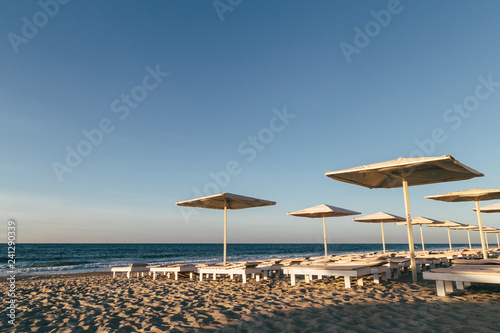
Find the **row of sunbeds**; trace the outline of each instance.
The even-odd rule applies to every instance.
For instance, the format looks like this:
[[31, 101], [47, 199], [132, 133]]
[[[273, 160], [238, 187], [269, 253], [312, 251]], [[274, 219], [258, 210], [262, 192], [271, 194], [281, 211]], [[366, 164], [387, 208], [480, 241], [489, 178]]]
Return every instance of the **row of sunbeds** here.
[[[357, 285], [363, 285], [363, 279], [372, 276], [375, 283], [379, 283], [383, 279], [396, 279], [400, 277], [402, 272], [408, 271], [410, 264], [410, 259], [403, 253], [381, 256], [375, 252], [370, 254], [322, 257], [285, 259], [276, 259], [264, 261], [230, 263], [226, 265], [218, 264], [191, 264], [156, 266], [149, 266], [145, 264], [135, 264], [125, 267], [115, 267], [111, 269], [115, 278], [118, 273], [125, 273], [129, 278], [134, 272], [138, 276], [147, 273], [155, 279], [161, 274], [178, 279], [180, 274], [189, 274], [190, 280], [197, 274], [200, 281], [207, 278], [215, 279], [222, 276], [228, 276], [232, 279], [236, 276], [241, 277], [241, 282], [246, 283], [249, 276], [259, 282], [261, 277], [266, 279], [273, 275], [278, 276], [283, 274], [290, 277], [291, 284], [295, 285], [302, 276], [307, 284], [315, 278], [320, 279], [324, 277], [344, 277], [345, 288], [351, 288], [352, 279], [357, 279]], [[436, 280], [437, 294], [442, 297], [453, 290], [452, 281], [456, 283], [458, 290], [469, 286], [471, 282], [494, 283], [500, 283], [500, 259], [479, 259], [482, 253], [466, 249], [461, 251], [429, 252], [419, 254], [416, 258], [418, 272], [423, 272], [423, 279]], [[493, 256], [498, 255], [499, 249], [490, 252]], [[484, 260], [490, 260], [486, 264]]]

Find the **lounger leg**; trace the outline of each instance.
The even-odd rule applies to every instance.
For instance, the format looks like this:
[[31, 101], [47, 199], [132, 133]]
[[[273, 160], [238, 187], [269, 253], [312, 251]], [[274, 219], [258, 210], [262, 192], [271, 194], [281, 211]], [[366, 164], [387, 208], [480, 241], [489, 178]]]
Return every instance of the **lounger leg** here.
[[464, 282], [464, 287], [466, 288], [471, 286], [471, 282]]
[[127, 272], [127, 278], [130, 278], [130, 272], [131, 271]]
[[445, 288], [446, 292], [450, 292], [449, 293], [453, 292], [453, 282], [451, 281], [445, 281]]
[[156, 278], [156, 271], [154, 271], [153, 274], [153, 280], [157, 279]]
[[203, 279], [203, 273], [200, 273], [199, 276], [200, 281], [204, 280]]
[[363, 286], [364, 284], [364, 280], [361, 276], [361, 278], [358, 278], [357, 283], [358, 286]]
[[345, 286], [346, 289], [351, 288], [351, 278], [349, 276], [345, 276], [344, 278]]
[[251, 276], [253, 278], [255, 278], [255, 273], [252, 273]]
[[295, 274], [291, 274], [291, 285], [294, 286], [295, 286], [296, 283]]
[[242, 274], [242, 278], [243, 282], [241, 283], [246, 283], [246, 278], [247, 278], [246, 274]]
[[374, 278], [374, 282], [375, 284], [379, 284], [380, 282], [380, 280], [379, 273], [374, 273], [373, 278]]
[[463, 281], [456, 281], [456, 286], [458, 290], [463, 290], [464, 288], [464, 286]]
[[216, 280], [216, 273], [213, 273], [213, 280]]
[[177, 282], [178, 278], [178, 272], [173, 273], [175, 274], [175, 279]]
[[116, 276], [116, 272], [113, 272], [113, 278], [117, 277]]
[[170, 272], [167, 273], [167, 278], [170, 278]]
[[193, 278], [193, 272], [190, 272], [190, 280], [194, 279]]
[[234, 279], [234, 274], [230, 274], [230, 278], [231, 280]]
[[446, 293], [444, 285], [444, 281], [438, 280], [436, 280], [436, 285], [437, 295], [440, 296], [446, 296]]
[[266, 280], [267, 280], [268, 276], [268, 271], [263, 271], [263, 279]]
[[310, 275], [306, 274], [305, 277], [305, 282], [308, 283], [310, 282]]
[[323, 278], [322, 275], [318, 275], [318, 279], [322, 279]]
[[256, 274], [256, 281], [259, 282], [260, 280], [260, 274]]

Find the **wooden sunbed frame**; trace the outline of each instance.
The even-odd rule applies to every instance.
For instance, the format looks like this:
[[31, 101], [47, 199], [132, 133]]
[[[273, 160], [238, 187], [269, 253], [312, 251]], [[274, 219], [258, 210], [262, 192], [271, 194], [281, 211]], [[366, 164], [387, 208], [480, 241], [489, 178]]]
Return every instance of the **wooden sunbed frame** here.
[[119, 273], [126, 273], [127, 278], [131, 278], [131, 273], [137, 273], [137, 278], [141, 273], [143, 278], [146, 271], [149, 275], [150, 273], [150, 267], [147, 267], [147, 264], [132, 264], [132, 265], [124, 267], [113, 267], [112, 266], [111, 271], [113, 274], [113, 278], [115, 278], [118, 272]]
[[304, 265], [294, 265], [286, 267], [291, 277], [291, 284], [293, 287], [296, 283], [296, 275], [304, 275], [306, 283], [309, 283], [313, 276], [318, 276], [318, 280], [325, 276], [333, 276], [337, 277], [340, 276], [344, 277], [345, 288], [351, 288], [351, 278], [355, 277], [359, 278], [357, 284], [361, 286], [363, 285], [363, 276], [371, 275], [371, 268], [376, 266], [362, 265], [350, 265], [340, 266], [326, 265], [322, 266]]
[[433, 269], [427, 272], [423, 272], [423, 278], [427, 280], [435, 280], [436, 282], [437, 296], [446, 296], [446, 293], [450, 293], [453, 292], [453, 282], [455, 282], [457, 289], [461, 290], [469, 286], [472, 282], [481, 283], [487, 283], [500, 284], [500, 268], [495, 269], [490, 267], [482, 268], [478, 265], [473, 267], [453, 267]]
[[210, 266], [198, 267], [197, 271], [199, 274], [200, 281], [203, 281], [203, 274], [212, 274], [214, 280], [216, 280], [217, 275], [229, 275], [232, 280], [235, 275], [241, 275], [243, 284], [247, 282], [247, 275], [252, 274], [250, 275], [255, 276], [257, 282], [261, 281], [260, 280], [260, 273], [262, 272], [261, 268], [257, 268], [256, 265], [248, 266], [243, 265], [239, 265], [231, 266], [232, 265], [224, 266], [212, 266], [208, 265]]
[[178, 281], [178, 276], [180, 272], [189, 272], [190, 276], [190, 279], [193, 279], [193, 273], [197, 272], [197, 268], [195, 265], [183, 264], [181, 265], [159, 266], [155, 267], [151, 267], [151, 269], [150, 269], [153, 274], [153, 280], [157, 278], [156, 277], [157, 273], [163, 273], [163, 275], [167, 275], [168, 278], [170, 278], [170, 274], [174, 272], [174, 279]]

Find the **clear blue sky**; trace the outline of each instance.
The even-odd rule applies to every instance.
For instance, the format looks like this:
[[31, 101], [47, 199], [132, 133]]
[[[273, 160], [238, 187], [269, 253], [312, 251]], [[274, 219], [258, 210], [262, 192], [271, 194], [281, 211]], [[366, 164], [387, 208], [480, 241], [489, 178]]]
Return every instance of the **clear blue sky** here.
[[[277, 206], [228, 212], [228, 242], [322, 242], [322, 221], [289, 216], [285, 213], [324, 203], [370, 214], [380, 210], [404, 216], [402, 189], [373, 190], [334, 181], [324, 176], [325, 172], [415, 155], [436, 156], [448, 154], [487, 176], [472, 180], [410, 188], [412, 215], [477, 224], [472, 203], [445, 203], [426, 200], [423, 196], [473, 188], [499, 188], [500, 46], [498, 42], [500, 2], [494, 1], [238, 1], [44, 1], [1, 1], [0, 6], [0, 88], [0, 220], [17, 219], [19, 242], [222, 242], [223, 212], [196, 208], [181, 210], [174, 202], [224, 191], [276, 201]], [[349, 217], [328, 219], [328, 242], [380, 242], [380, 226], [355, 223]], [[406, 229], [393, 225], [385, 225], [387, 242], [406, 242]], [[446, 230], [425, 229], [427, 242], [447, 242]], [[485, 224], [500, 228], [500, 214], [483, 215]], [[458, 242], [466, 242], [466, 233], [455, 231], [451, 237]], [[6, 226], [0, 234], [5, 240]]]

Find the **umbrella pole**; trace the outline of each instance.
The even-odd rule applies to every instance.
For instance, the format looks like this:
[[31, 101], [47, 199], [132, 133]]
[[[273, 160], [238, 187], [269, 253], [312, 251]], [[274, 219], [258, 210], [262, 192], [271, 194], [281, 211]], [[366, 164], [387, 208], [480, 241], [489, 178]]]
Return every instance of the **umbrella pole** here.
[[496, 233], [497, 243], [497, 247], [500, 248], [500, 245], [498, 233]]
[[384, 229], [383, 222], [381, 222], [382, 239], [383, 247], [383, 253], [386, 254], [385, 238], [384, 233]]
[[472, 249], [471, 244], [470, 236], [470, 232], [471, 231], [467, 230], [468, 240], [469, 245], [469, 249]]
[[226, 244], [227, 238], [227, 205], [225, 205], [224, 208], [224, 244], [223, 257], [223, 261], [224, 267], [226, 264], [226, 252], [227, 242]]
[[408, 190], [408, 185], [407, 180], [403, 177], [402, 183], [403, 185], [404, 193], [405, 207], [407, 222], [408, 239], [409, 243], [410, 257], [411, 262], [412, 278], [413, 282], [417, 282], [417, 273], [415, 257], [413, 237], [412, 226], [411, 221], [410, 208]]
[[451, 237], [450, 234], [450, 229], [448, 226], [447, 230], [448, 230], [449, 246], [450, 251], [452, 251]]
[[327, 244], [326, 231], [325, 216], [323, 213], [323, 223], [324, 239], [324, 244], [325, 254], [325, 258], [326, 260], [328, 256], [327, 253]]
[[486, 249], [485, 245], [485, 241], [484, 237], [483, 230], [481, 215], [481, 211], [479, 205], [479, 201], [477, 198], [475, 201], [479, 227], [481, 242], [483, 255], [483, 259], [487, 259], [488, 258]]
[[487, 234], [488, 233], [484, 232], [485, 242], [486, 249], [489, 249], [489, 244]]
[[420, 226], [421, 239], [422, 247], [422, 251], [425, 251], [424, 240], [423, 235], [423, 231], [422, 224], [418, 225]]

